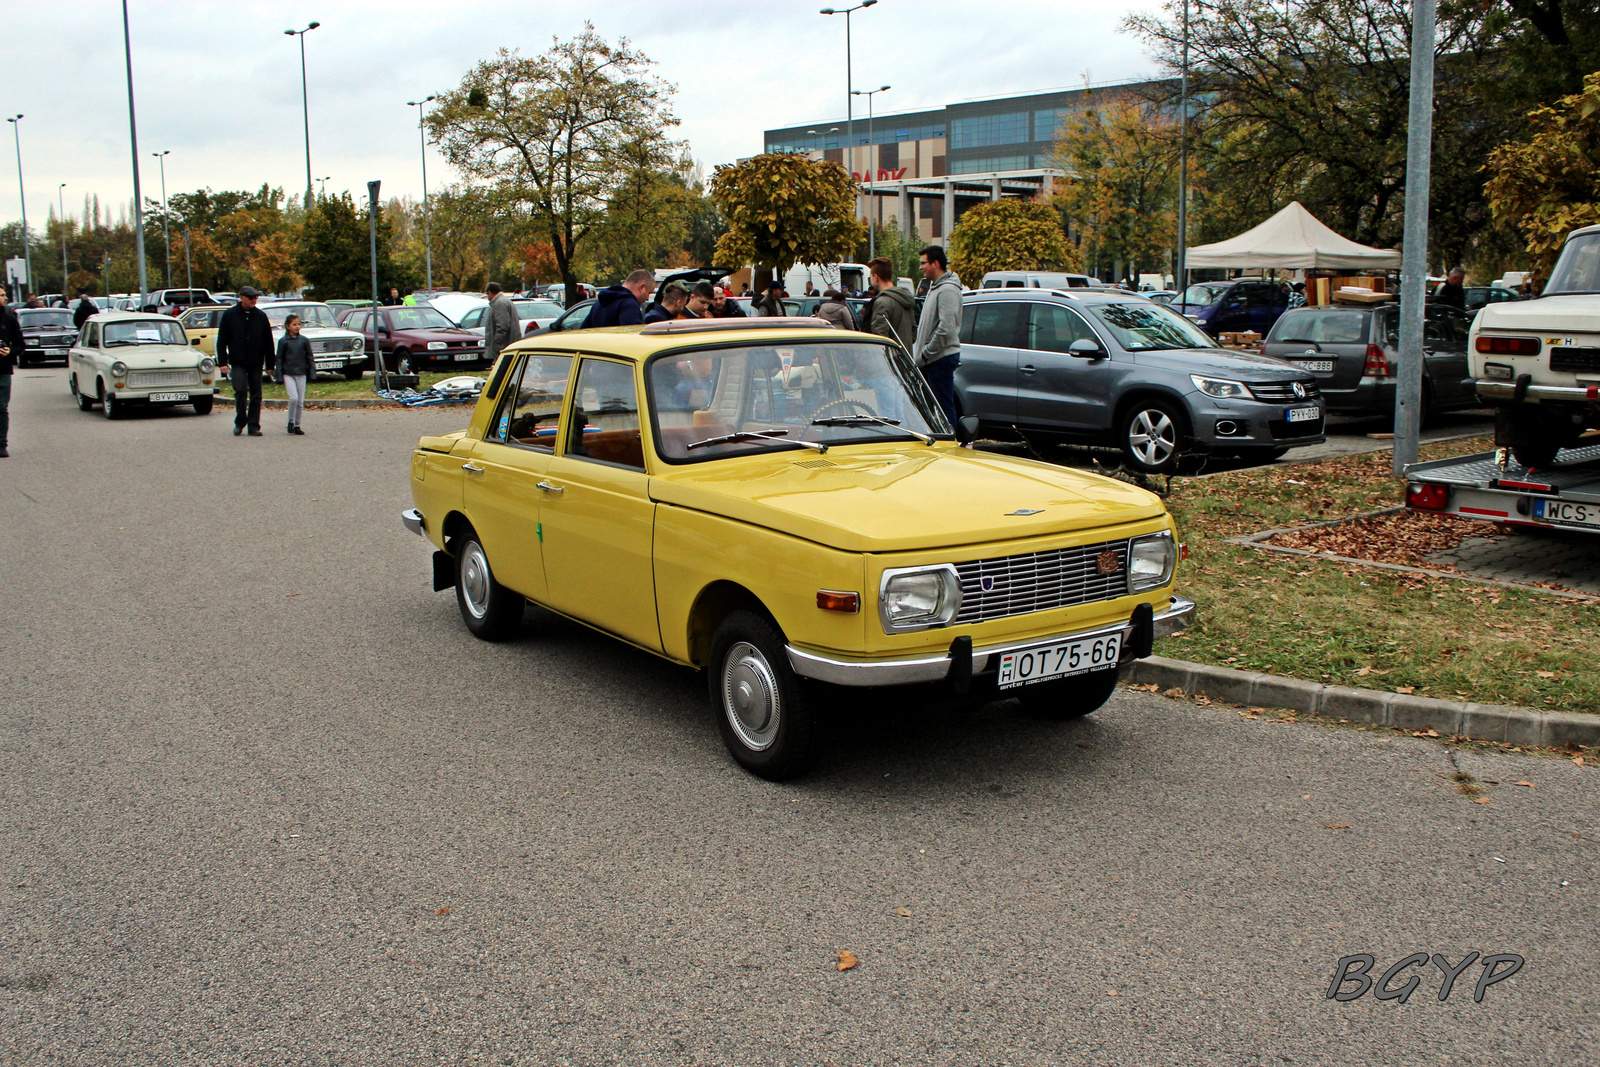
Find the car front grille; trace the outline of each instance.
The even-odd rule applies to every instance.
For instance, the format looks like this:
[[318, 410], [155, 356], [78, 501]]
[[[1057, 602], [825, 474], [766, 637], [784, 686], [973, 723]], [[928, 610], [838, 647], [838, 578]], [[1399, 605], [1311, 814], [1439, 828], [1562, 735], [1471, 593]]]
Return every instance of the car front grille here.
[[1549, 350], [1550, 358], [1549, 366], [1552, 371], [1600, 372], [1600, 347], [1551, 347]]
[[[1321, 394], [1316, 382], [1298, 382], [1246, 383], [1255, 399], [1268, 402], [1277, 402], [1292, 403], [1316, 398]], [[1294, 384], [1300, 384], [1304, 389], [1303, 395], [1295, 395]]]
[[[1127, 594], [1127, 540], [1116, 541], [954, 564], [962, 584], [963, 602], [954, 624], [972, 623], [1121, 597]], [[1111, 574], [1100, 573], [1100, 560], [1107, 552], [1115, 558], [1116, 568]]]
[[331, 339], [311, 341], [311, 349], [314, 354], [342, 352], [352, 351], [357, 343], [355, 338], [335, 338]]
[[160, 386], [197, 384], [199, 380], [198, 374], [194, 369], [188, 370], [156, 371], [132, 371], [129, 376], [129, 387], [140, 388]]

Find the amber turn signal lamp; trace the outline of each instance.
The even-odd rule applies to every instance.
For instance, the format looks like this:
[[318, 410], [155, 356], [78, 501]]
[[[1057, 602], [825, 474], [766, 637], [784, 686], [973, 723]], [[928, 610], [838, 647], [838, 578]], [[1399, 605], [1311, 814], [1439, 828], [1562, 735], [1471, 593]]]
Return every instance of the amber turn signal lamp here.
[[816, 597], [817, 607], [822, 610], [853, 614], [858, 612], [860, 607], [860, 598], [858, 593], [853, 591], [848, 592], [828, 590], [818, 590]]

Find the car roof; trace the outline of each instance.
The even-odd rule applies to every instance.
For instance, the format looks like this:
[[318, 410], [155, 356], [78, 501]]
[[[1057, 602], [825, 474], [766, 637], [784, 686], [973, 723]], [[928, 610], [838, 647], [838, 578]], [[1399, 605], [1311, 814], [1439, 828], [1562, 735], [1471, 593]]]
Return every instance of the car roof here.
[[178, 322], [176, 317], [164, 314], [127, 311], [108, 311], [89, 316], [92, 321], [104, 322], [135, 321]]
[[1047, 288], [998, 288], [967, 290], [963, 291], [963, 299], [974, 299], [983, 301], [1000, 300], [1038, 300], [1042, 297], [1058, 297], [1070, 302], [1089, 304], [1128, 303], [1151, 303], [1148, 298], [1140, 294], [1116, 289], [1101, 289], [1085, 287], [1069, 289]]
[[506, 347], [510, 350], [544, 350], [599, 355], [640, 363], [661, 352], [682, 349], [747, 344], [767, 346], [841, 339], [883, 344], [883, 337], [866, 333], [838, 330], [822, 319], [810, 317], [770, 317], [758, 319], [667, 320], [644, 327], [628, 326], [558, 332], [526, 338]]

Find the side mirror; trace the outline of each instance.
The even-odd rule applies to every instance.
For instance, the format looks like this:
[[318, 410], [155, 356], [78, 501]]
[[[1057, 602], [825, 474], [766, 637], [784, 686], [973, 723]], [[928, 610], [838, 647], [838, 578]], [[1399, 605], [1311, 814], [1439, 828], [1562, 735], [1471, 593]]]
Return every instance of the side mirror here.
[[1070, 343], [1068, 351], [1072, 357], [1096, 360], [1105, 358], [1105, 353], [1097, 341], [1087, 339], [1080, 339]]
[[969, 415], [961, 417], [958, 421], [960, 429], [965, 440], [971, 441], [976, 438], [981, 424], [980, 419], [976, 416]]
[[197, 337], [190, 340], [191, 345], [198, 346], [201, 344], [201, 339]]

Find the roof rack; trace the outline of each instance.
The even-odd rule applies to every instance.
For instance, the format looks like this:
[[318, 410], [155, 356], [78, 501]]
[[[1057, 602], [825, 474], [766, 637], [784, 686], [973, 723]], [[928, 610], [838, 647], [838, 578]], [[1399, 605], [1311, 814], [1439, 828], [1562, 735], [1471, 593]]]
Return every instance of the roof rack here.
[[722, 330], [819, 328], [833, 330], [833, 326], [825, 320], [815, 316], [784, 316], [778, 317], [698, 319], [664, 320], [648, 324], [640, 331], [642, 335], [711, 332]]

